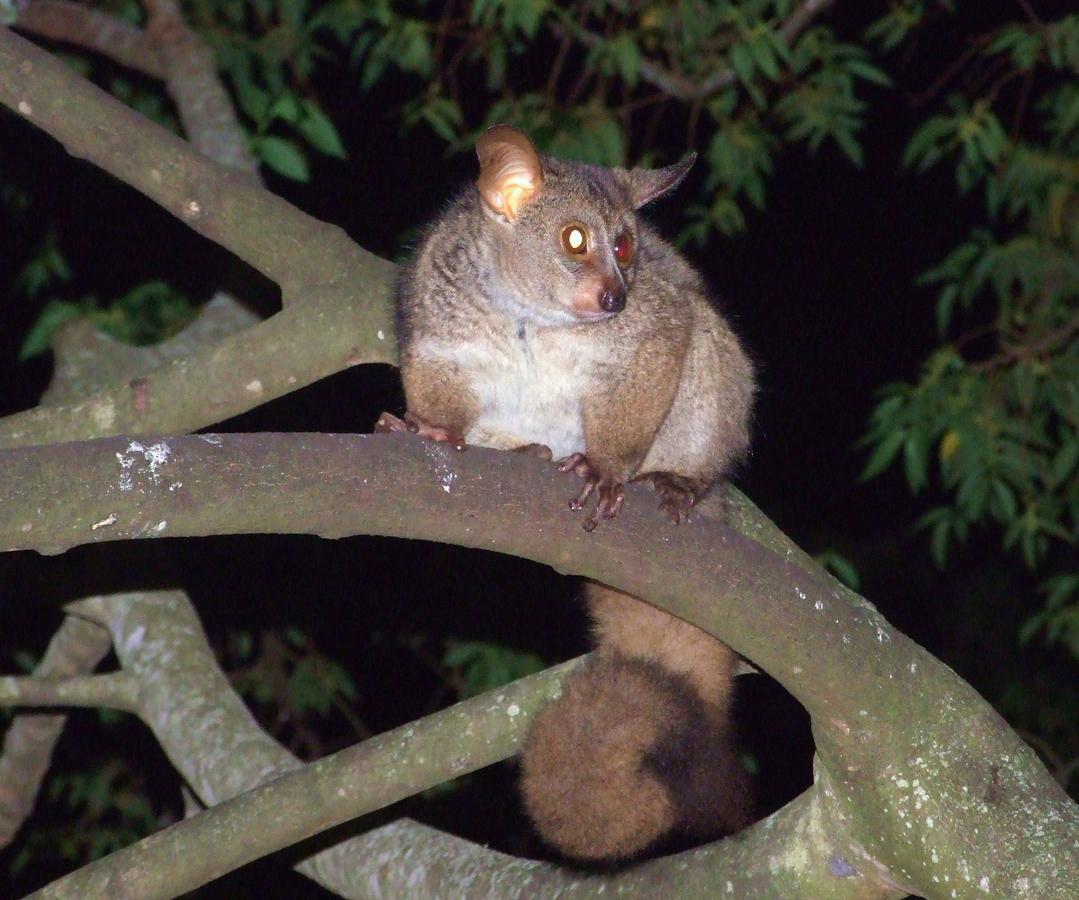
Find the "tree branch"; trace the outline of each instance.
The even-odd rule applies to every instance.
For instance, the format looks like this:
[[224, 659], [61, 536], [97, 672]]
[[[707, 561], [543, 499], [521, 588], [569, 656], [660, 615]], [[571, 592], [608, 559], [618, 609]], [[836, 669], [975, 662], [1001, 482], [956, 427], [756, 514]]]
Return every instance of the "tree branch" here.
[[272, 194], [252, 185], [249, 179], [215, 163], [193, 150], [186, 142], [140, 116], [26, 40], [5, 29], [0, 29], [0, 101], [59, 140], [71, 154], [88, 160], [146, 195], [195, 231], [225, 247], [279, 285], [286, 300], [322, 293], [346, 294], [340, 286], [387, 278], [392, 266], [355, 245], [340, 228], [313, 219]]
[[[171, 896], [179, 889], [195, 887], [206, 871], [221, 872], [249, 857], [260, 856], [319, 828], [336, 811], [349, 818], [387, 800], [387, 792], [402, 796], [420, 787], [414, 778], [379, 779], [379, 744], [414, 761], [391, 761], [396, 773], [430, 772], [432, 783], [461, 773], [463, 765], [497, 760], [514, 753], [534, 713], [573, 662], [497, 690], [347, 751], [362, 756], [369, 748], [374, 765], [344, 767], [337, 777], [327, 770], [341, 754], [297, 772], [302, 764], [261, 730], [218, 667], [190, 603], [181, 592], [152, 592], [97, 597], [69, 605], [68, 611], [108, 626], [124, 672], [140, 682], [139, 715], [153, 730], [171, 760], [207, 804], [223, 802], [250, 787], [278, 779], [266, 790], [206, 812], [197, 823], [172, 829], [49, 886], [47, 896], [92, 897], [102, 883], [134, 885], [138, 897]], [[800, 883], [803, 896], [844, 898], [891, 897], [901, 892], [880, 885], [879, 872], [868, 878], [856, 876], [846, 860], [856, 858], [842, 840], [842, 829], [823, 827], [822, 808], [809, 792], [740, 840], [641, 865], [611, 877], [585, 875], [547, 864], [512, 858], [406, 821], [343, 842], [301, 862], [296, 869], [343, 896], [354, 898], [459, 893], [467, 883], [473, 895], [597, 896], [613, 889], [625, 896], [651, 897], [675, 886], [689, 896], [712, 895], [723, 889], [741, 896], [763, 896], [775, 881], [775, 857], [799, 860], [785, 874], [787, 887]], [[198, 857], [203, 872], [177, 872], [173, 860]], [[248, 825], [268, 818], [282, 823], [272, 831]], [[415, 880], [420, 867], [428, 890], [420, 892]], [[318, 801], [312, 802], [311, 779], [318, 781]], [[258, 802], [268, 807], [262, 815], [247, 804]]]
[[[501, 760], [516, 752], [536, 711], [556, 695], [563, 675], [578, 662], [570, 662], [468, 700], [305, 766], [263, 734], [218, 667], [187, 597], [176, 591], [94, 598], [71, 605], [70, 611], [105, 624], [111, 630], [125, 678], [140, 686], [139, 713], [155, 732], [167, 754], [207, 804], [221, 804], [53, 883], [41, 896], [82, 898], [108, 895], [107, 885], [121, 883], [138, 898], [174, 897], [272, 851], [456, 777]], [[181, 872], [171, 863], [179, 857], [186, 860]], [[264, 786], [236, 796], [254, 783]], [[206, 777], [208, 768], [215, 768], [215, 778]], [[238, 733], [224, 727], [238, 723]]]
[[149, 444], [118, 440], [0, 451], [0, 547], [58, 551], [77, 544], [126, 538], [228, 533], [381, 534], [444, 541], [519, 555], [599, 580], [654, 603], [716, 635], [776, 677], [811, 712], [818, 753], [816, 804], [842, 853], [830, 863], [833, 879], [852, 874], [882, 885], [883, 872], [921, 894], [979, 873], [991, 890], [1007, 892], [1022, 879], [1039, 885], [1043, 895], [1065, 894], [1079, 879], [1079, 861], [1064, 854], [1079, 827], [1079, 811], [1037, 758], [966, 683], [887, 623], [872, 606], [812, 567], [745, 501], [731, 499], [730, 526], [700, 518], [677, 528], [662, 522], [646, 489], [634, 486], [621, 516], [590, 535], [564, 507], [571, 481], [540, 460], [473, 447], [463, 454], [407, 436], [299, 435], [187, 436]]
[[395, 266], [353, 245], [338, 228], [317, 222], [279, 199], [215, 165], [179, 139], [144, 120], [29, 43], [0, 28], [0, 98], [62, 140], [77, 154], [91, 159], [179, 215], [189, 225], [250, 262], [280, 283], [284, 296], [304, 296], [305, 302], [288, 308], [261, 325], [184, 358], [174, 360], [142, 378], [59, 408], [38, 408], [0, 420], [0, 446], [14, 446], [128, 433], [141, 434], [194, 430], [235, 415], [347, 367], [363, 362], [395, 362], [396, 354], [390, 301]]
[[[88, 317], [81, 317], [63, 324], [52, 340], [53, 376], [41, 399], [41, 405], [53, 407], [80, 401], [91, 395], [135, 380], [170, 362], [199, 352], [221, 340], [258, 325], [260, 319], [230, 295], [220, 292], [200, 308], [194, 319], [180, 332], [153, 345], [135, 346], [121, 342], [98, 329]], [[0, 445], [9, 422], [0, 417]], [[134, 390], [142, 391], [142, 381]]]
[[131, 712], [136, 708], [138, 682], [126, 673], [109, 673], [105, 674], [63, 677], [21, 676], [0, 676], [0, 706], [48, 707], [57, 706], [108, 708]]
[[47, 39], [78, 46], [100, 54], [120, 64], [154, 78], [163, 78], [164, 67], [156, 49], [142, 31], [101, 10], [66, 0], [33, 0], [19, 13], [15, 28]]
[[[4, 736], [2, 752], [0, 756], [0, 848], [8, 845], [32, 810], [38, 791], [51, 762], [53, 750], [67, 719], [66, 715], [20, 714], [15, 717]], [[68, 617], [51, 640], [34, 674], [43, 677], [64, 677], [92, 671], [110, 649], [109, 633], [98, 625]]]
[[252, 184], [262, 185], [258, 173], [258, 162], [248, 148], [244, 133], [237, 120], [235, 109], [219, 78], [216, 59], [211, 49], [187, 25], [177, 4], [172, 0], [143, 0], [149, 14], [146, 32], [164, 64], [164, 75], [167, 91], [177, 105], [184, 130], [195, 149], [231, 170], [246, 173]]
[[330, 294], [316, 296], [279, 313], [263, 323], [187, 355], [169, 361], [144, 376], [61, 406], [36, 408], [0, 419], [0, 447], [25, 446], [127, 433], [134, 435], [192, 431], [231, 417], [358, 363], [395, 363], [396, 353], [390, 299], [393, 281], [383, 271], [342, 290], [363, 290], [363, 300], [353, 296], [352, 303]]

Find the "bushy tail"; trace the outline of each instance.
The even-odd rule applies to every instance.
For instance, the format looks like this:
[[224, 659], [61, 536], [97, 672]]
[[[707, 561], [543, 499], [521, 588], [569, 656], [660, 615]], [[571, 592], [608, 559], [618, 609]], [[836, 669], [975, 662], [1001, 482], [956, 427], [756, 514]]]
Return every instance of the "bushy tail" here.
[[591, 662], [565, 679], [562, 697], [542, 712], [532, 728], [523, 755], [522, 786], [526, 807], [541, 836], [568, 856], [590, 861], [622, 859], [636, 855], [674, 828], [704, 839], [736, 831], [749, 821], [750, 805], [747, 774], [733, 750], [725, 712], [703, 701], [686, 676], [671, 671], [654, 660], [603, 649]]

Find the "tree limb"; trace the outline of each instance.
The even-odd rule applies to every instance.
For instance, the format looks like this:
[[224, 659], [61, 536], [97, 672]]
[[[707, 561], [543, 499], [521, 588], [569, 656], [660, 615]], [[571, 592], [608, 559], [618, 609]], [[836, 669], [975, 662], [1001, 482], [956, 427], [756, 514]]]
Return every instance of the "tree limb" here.
[[195, 151], [184, 141], [140, 116], [26, 40], [0, 27], [0, 101], [59, 140], [72, 155], [86, 159], [145, 194], [198, 233], [218, 243], [278, 284], [285, 299], [335, 291], [340, 299], [342, 286], [386, 279], [393, 267], [351, 242], [342, 229], [313, 219], [274, 195], [251, 184], [249, 178], [228, 170]]
[[131, 712], [136, 708], [138, 682], [126, 673], [106, 673], [108, 674], [59, 677], [25, 676], [0, 676], [0, 706], [46, 707], [57, 706], [108, 708]]
[[[41, 399], [41, 405], [54, 407], [84, 400], [89, 396], [123, 384], [133, 393], [143, 391], [142, 381], [130, 388], [129, 383], [150, 373], [167, 363], [200, 352], [219, 341], [257, 325], [261, 319], [230, 295], [219, 292], [199, 308], [195, 317], [180, 332], [156, 344], [135, 346], [122, 342], [99, 330], [87, 316], [74, 319], [60, 327], [52, 339], [53, 375]], [[0, 446], [9, 421], [0, 417]]]
[[633, 487], [621, 516], [589, 536], [564, 506], [569, 480], [541, 461], [473, 447], [463, 454], [412, 437], [302, 435], [185, 436], [148, 445], [120, 440], [0, 451], [0, 503], [9, 513], [0, 524], [0, 547], [58, 550], [77, 544], [126, 538], [228, 533], [382, 534], [443, 541], [511, 553], [600, 580], [662, 607], [716, 635], [776, 677], [811, 714], [818, 753], [816, 802], [823, 827], [845, 848], [833, 862], [815, 861], [833, 869], [832, 878], [855, 876], [927, 893], [941, 884], [1011, 894], [1020, 883], [1036, 885], [1040, 896], [1066, 895], [1079, 881], [1079, 862], [1062, 851], [1079, 835], [1079, 811], [1035, 756], [969, 686], [885, 621], [873, 607], [817, 570], [799, 566], [800, 557], [745, 500], [731, 499], [731, 526], [699, 518], [686, 528], [662, 523], [645, 488]]
[[[91, 159], [179, 215], [189, 225], [261, 269], [282, 286], [283, 296], [303, 296], [306, 302], [292, 306], [260, 325], [183, 358], [172, 360], [146, 376], [63, 406], [34, 409], [0, 420], [0, 446], [16, 446], [127, 433], [143, 434], [194, 430], [238, 414], [359, 362], [396, 362], [390, 298], [396, 267], [352, 244], [338, 228], [315, 221], [268, 192], [252, 186], [198, 154], [183, 141], [144, 120], [40, 50], [5, 29], [0, 29], [0, 99], [65, 142], [74, 153]], [[193, 219], [182, 212], [191, 202], [199, 209]]]
[[[53, 750], [67, 719], [66, 715], [23, 713], [16, 716], [4, 735], [2, 752], [0, 756], [0, 848], [8, 845], [32, 810], [38, 791], [51, 762]], [[43, 677], [64, 677], [92, 671], [110, 649], [109, 632], [95, 624], [67, 618], [52, 638], [34, 674]]]
[[185, 356], [171, 360], [143, 376], [60, 406], [38, 407], [0, 419], [0, 447], [16, 447], [126, 433], [134, 435], [192, 431], [236, 415], [357, 363], [396, 362], [396, 351], [390, 307], [391, 279], [375, 275], [353, 285], [365, 298], [344, 302], [337, 296], [319, 295], [285, 310], [258, 325]]
[[164, 67], [156, 49], [142, 31], [105, 12], [86, 5], [65, 0], [32, 0], [19, 13], [15, 28], [47, 39], [78, 46], [100, 54], [120, 64], [154, 78], [163, 78]]
[[164, 77], [167, 90], [177, 106], [185, 132], [195, 149], [229, 169], [247, 174], [252, 184], [261, 185], [257, 160], [248, 148], [243, 130], [239, 127], [234, 106], [218, 75], [217, 62], [212, 51], [199, 36], [188, 27], [177, 4], [172, 0], [143, 0], [149, 14], [146, 32], [164, 64]]
[[[456, 777], [506, 758], [517, 750], [535, 713], [557, 694], [561, 678], [576, 662], [567, 663], [466, 701], [304, 766], [271, 740], [237, 746], [222, 729], [222, 712], [259, 729], [217, 665], [188, 601], [179, 591], [95, 598], [73, 605], [72, 611], [105, 623], [111, 629], [125, 678], [140, 686], [141, 715], [154, 729], [169, 756], [185, 775], [215, 764], [218, 770], [216, 789], [210, 789], [204, 776], [193, 784], [203, 801], [219, 805], [60, 879], [41, 892], [41, 897], [114, 897], [117, 883], [130, 895], [142, 898], [174, 897], [272, 851]], [[238, 796], [253, 772], [262, 786]], [[206, 696], [224, 705], [207, 717]], [[170, 863], [178, 858], [186, 860], [180, 872]], [[196, 759], [191, 758], [192, 744], [201, 745]], [[243, 756], [244, 766], [236, 766], [236, 756]]]

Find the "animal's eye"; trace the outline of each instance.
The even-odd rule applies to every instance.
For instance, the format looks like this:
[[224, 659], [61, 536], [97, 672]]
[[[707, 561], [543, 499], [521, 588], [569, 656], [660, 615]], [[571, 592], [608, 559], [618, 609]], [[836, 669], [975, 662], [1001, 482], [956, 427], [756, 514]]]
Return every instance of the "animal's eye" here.
[[614, 245], [614, 254], [619, 265], [623, 267], [627, 266], [632, 262], [634, 255], [634, 244], [632, 236], [628, 232], [624, 232], [616, 238]]
[[588, 233], [586, 227], [578, 223], [571, 223], [564, 228], [562, 232], [562, 243], [564, 248], [567, 253], [573, 256], [580, 256], [586, 254], [588, 249]]

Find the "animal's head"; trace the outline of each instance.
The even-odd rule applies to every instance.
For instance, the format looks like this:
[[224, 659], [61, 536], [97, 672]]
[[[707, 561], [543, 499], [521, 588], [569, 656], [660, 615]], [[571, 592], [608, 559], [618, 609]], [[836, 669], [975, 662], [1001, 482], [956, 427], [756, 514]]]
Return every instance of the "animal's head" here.
[[693, 166], [695, 153], [674, 165], [659, 169], [612, 169], [541, 156], [525, 133], [501, 124], [485, 131], [476, 144], [481, 169], [477, 184], [489, 230], [501, 288], [513, 293], [517, 302], [533, 307], [539, 316], [564, 320], [600, 320], [620, 313], [632, 299], [630, 290], [637, 271], [639, 231], [637, 209], [673, 190]]

